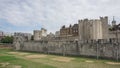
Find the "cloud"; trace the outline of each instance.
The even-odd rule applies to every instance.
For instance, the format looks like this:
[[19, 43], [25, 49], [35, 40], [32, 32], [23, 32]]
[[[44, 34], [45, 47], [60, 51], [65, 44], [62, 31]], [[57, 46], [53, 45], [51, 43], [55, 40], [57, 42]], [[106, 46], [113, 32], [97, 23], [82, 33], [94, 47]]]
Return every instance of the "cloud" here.
[[53, 32], [60, 29], [61, 26], [65, 24], [66, 25], [70, 24], [77, 23], [78, 19], [85, 18], [98, 18], [100, 16], [110, 16], [108, 17], [114, 16], [119, 17], [120, 7], [120, 0], [87, 0], [0, 0], [0, 19], [4, 19], [8, 21], [8, 23], [10, 23], [16, 26], [29, 26], [29, 28], [32, 27], [38, 26], [45, 27], [48, 31], [52, 31]]

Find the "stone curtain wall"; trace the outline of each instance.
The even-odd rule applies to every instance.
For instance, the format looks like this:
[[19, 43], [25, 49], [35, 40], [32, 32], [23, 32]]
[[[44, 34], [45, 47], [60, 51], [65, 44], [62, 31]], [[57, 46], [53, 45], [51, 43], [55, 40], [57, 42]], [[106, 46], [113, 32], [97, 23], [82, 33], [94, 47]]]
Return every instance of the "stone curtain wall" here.
[[120, 41], [117, 41], [113, 39], [114, 40], [100, 40], [96, 41], [94, 40], [78, 41], [80, 42], [74, 41], [49, 41], [50, 42], [46, 41], [28, 41], [18, 44], [19, 43], [18, 41], [15, 45], [15, 49], [16, 48], [22, 51], [29, 51], [40, 52], [49, 54], [50, 53], [56, 54], [69, 55], [75, 55], [80, 56], [78, 55], [85, 56], [92, 56], [98, 58], [102, 57], [105, 58], [109, 58], [116, 59], [116, 60], [120, 59], [120, 43], [117, 43]]
[[19, 50], [28, 51], [34, 51], [38, 52], [49, 53], [62, 54], [68, 54], [71, 55], [69, 54], [73, 55], [77, 55], [76, 52], [76, 45], [77, 44], [68, 42], [60, 41], [53, 41], [49, 42], [45, 41], [26, 41], [28, 42], [24, 42], [24, 46]]

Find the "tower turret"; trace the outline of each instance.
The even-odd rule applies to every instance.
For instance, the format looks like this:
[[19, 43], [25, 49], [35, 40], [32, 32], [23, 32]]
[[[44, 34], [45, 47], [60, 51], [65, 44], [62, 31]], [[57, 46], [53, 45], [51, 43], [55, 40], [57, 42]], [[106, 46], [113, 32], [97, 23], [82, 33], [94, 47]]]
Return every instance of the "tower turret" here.
[[113, 17], [112, 26], [116, 25], [116, 21], [115, 20], [113, 15]]

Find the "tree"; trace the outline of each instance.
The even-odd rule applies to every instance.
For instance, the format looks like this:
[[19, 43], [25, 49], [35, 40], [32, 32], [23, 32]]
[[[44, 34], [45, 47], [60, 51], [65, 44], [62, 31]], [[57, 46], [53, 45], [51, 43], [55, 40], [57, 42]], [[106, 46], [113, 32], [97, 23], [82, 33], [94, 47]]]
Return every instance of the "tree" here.
[[6, 36], [5, 37], [1, 39], [1, 43], [11, 43], [12, 45], [13, 41], [13, 37], [11, 36], [12, 37]]

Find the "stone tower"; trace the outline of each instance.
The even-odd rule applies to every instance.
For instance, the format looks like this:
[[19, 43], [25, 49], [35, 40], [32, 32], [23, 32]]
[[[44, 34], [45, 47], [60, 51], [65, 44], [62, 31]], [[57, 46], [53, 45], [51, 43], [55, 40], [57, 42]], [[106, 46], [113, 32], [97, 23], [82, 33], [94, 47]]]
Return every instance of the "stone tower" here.
[[46, 37], [47, 35], [47, 30], [43, 28], [40, 29], [42, 30], [34, 30], [34, 40], [36, 41], [41, 40], [42, 37]]
[[102, 34], [103, 38], [101, 39], [108, 39], [108, 28], [109, 30], [108, 21], [108, 17], [107, 16], [105, 17], [100, 17], [100, 19], [102, 23]]
[[94, 40], [101, 39], [102, 39], [102, 24], [101, 26], [102, 22], [100, 20], [96, 19], [94, 20], [90, 20], [89, 25], [90, 23], [89, 27], [90, 37], [90, 39], [96, 39]]
[[89, 24], [88, 26], [89, 22], [88, 24], [88, 19], [83, 19], [85, 20], [79, 20], [79, 34], [80, 40], [84, 40], [89, 39], [90, 34], [89, 36], [88, 32], [89, 34]]
[[100, 19], [92, 19], [90, 20], [86, 19], [77, 21], [79, 22], [79, 39], [82, 40], [91, 40], [95, 39], [93, 40], [102, 39], [107, 39], [108, 37], [108, 18], [106, 17], [100, 17]]

